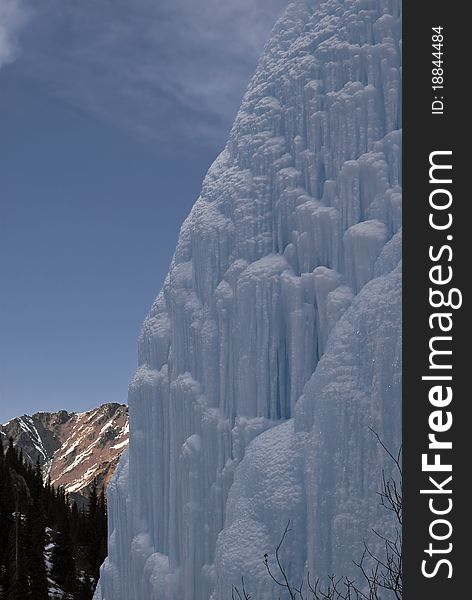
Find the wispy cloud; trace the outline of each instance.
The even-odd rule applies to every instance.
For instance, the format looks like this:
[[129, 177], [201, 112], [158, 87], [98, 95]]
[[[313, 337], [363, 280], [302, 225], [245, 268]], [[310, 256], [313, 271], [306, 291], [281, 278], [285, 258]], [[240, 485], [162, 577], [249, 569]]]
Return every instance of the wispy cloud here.
[[270, 29], [289, 0], [80, 0], [46, 0], [42, 18], [36, 19], [34, 29], [30, 33], [25, 62], [30, 73], [48, 83], [50, 90], [82, 110], [126, 128], [139, 135], [169, 144], [193, 142], [205, 145], [225, 135]]
[[19, 49], [18, 44], [18, 37], [21, 31], [27, 22], [30, 14], [25, 5], [21, 0], [0, 0], [0, 68], [14, 60], [16, 57]]

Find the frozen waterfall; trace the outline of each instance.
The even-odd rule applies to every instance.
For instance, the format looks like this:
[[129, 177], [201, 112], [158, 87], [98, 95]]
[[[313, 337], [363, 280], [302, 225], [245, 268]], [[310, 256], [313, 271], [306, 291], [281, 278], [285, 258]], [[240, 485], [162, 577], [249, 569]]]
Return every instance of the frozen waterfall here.
[[207, 173], [200, 196], [183, 226], [167, 279], [144, 324], [139, 342], [139, 367], [129, 389], [130, 444], [109, 487], [109, 556], [102, 568], [96, 600], [227, 600], [243, 574], [248, 588], [257, 600], [273, 600], [274, 594], [261, 560], [265, 552], [272, 552], [288, 519], [293, 525], [283, 553], [289, 572], [299, 579], [305, 570], [321, 575], [350, 574], [372, 527], [381, 527], [385, 516], [376, 497], [387, 458], [368, 429], [372, 426], [392, 449], [401, 443], [401, 6], [400, 0], [294, 0], [274, 28], [236, 119], [226, 147]]

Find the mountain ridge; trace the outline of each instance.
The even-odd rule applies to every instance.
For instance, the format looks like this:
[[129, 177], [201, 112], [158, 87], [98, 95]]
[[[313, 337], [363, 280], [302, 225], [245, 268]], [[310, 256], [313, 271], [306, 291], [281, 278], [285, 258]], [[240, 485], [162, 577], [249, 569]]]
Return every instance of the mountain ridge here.
[[96, 477], [99, 488], [107, 485], [122, 452], [128, 445], [129, 426], [127, 405], [117, 403], [106, 403], [96, 408], [82, 412], [70, 412], [63, 410], [52, 412], [41, 411], [30, 415], [22, 415], [14, 418], [0, 426], [0, 434], [3, 441], [13, 438], [14, 445], [23, 451], [23, 455], [27, 461], [34, 465], [39, 460], [46, 481], [49, 477], [55, 487], [63, 487], [66, 493], [79, 502], [87, 496], [91, 484]]

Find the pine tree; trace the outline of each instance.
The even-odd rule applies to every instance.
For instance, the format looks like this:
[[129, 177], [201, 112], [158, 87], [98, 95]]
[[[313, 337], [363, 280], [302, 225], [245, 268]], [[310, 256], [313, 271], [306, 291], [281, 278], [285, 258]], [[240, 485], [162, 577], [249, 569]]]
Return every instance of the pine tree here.
[[27, 546], [27, 534], [23, 514], [16, 510], [13, 517], [13, 526], [10, 531], [9, 547], [10, 549], [10, 578], [7, 598], [10, 600], [24, 600], [29, 597], [28, 567]]
[[84, 573], [82, 579], [79, 584], [77, 594], [75, 600], [89, 600], [93, 597], [94, 589], [93, 581], [88, 573]]
[[70, 515], [70, 524], [71, 536], [74, 542], [74, 545], [77, 545], [79, 541], [81, 523], [80, 522], [80, 517], [78, 507], [76, 502], [74, 501], [71, 508]]
[[102, 487], [98, 502], [98, 519], [97, 517], [98, 525], [99, 537], [100, 541], [98, 549], [98, 557], [99, 565], [100, 567], [107, 555], [108, 526], [107, 519], [107, 506], [104, 488]]
[[12, 436], [9, 439], [8, 448], [5, 457], [5, 463], [7, 468], [17, 469], [18, 460], [17, 453], [14, 447], [13, 440]]
[[94, 479], [89, 493], [89, 497], [87, 515], [87, 524], [88, 538], [87, 542], [86, 555], [92, 577], [96, 582], [98, 579], [100, 565], [101, 567], [100, 548], [101, 534], [100, 529], [99, 502], [97, 480]]
[[48, 585], [46, 568], [44, 558], [44, 552], [46, 539], [44, 510], [40, 499], [35, 499], [31, 508], [27, 521], [29, 533], [29, 540], [28, 567], [30, 582], [30, 593], [29, 598], [32, 600], [48, 600]]
[[91, 521], [95, 520], [98, 510], [98, 487], [97, 480], [98, 479], [94, 478], [89, 494], [88, 507], [88, 515]]
[[74, 550], [70, 530], [68, 509], [63, 515], [62, 521], [59, 526], [59, 528], [51, 558], [52, 565], [51, 572], [52, 578], [65, 593], [68, 598], [72, 598], [77, 585], [77, 576], [74, 555]]
[[49, 479], [44, 483], [40, 460], [34, 466], [26, 461], [10, 439], [6, 451], [0, 442], [0, 600], [48, 600], [48, 578], [44, 558], [47, 526], [52, 530], [51, 540], [55, 543], [51, 556], [52, 567], [50, 575], [59, 589], [63, 591], [65, 600], [91, 600], [100, 567], [106, 555], [107, 524], [105, 495], [103, 489], [99, 494], [96, 480], [92, 485], [87, 506], [79, 508], [75, 502], [71, 505], [63, 488], [54, 488]]
[[42, 469], [40, 461], [39, 456], [38, 456], [34, 470], [32, 473], [32, 481], [31, 492], [34, 499], [40, 499], [43, 495], [44, 488], [43, 487], [43, 480]]
[[12, 517], [13, 509], [13, 499], [11, 487], [11, 483], [8, 470], [5, 463], [5, 455], [2, 441], [0, 438], [0, 600], [6, 600], [7, 596], [7, 592], [11, 584], [11, 576], [9, 552], [9, 544], [13, 521]]

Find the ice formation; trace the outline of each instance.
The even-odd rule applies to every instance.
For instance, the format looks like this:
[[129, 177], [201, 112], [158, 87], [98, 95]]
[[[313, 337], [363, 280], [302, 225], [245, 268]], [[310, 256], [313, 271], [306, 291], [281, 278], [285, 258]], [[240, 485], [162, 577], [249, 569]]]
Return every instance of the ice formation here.
[[129, 391], [130, 445], [109, 487], [110, 536], [109, 555], [101, 571], [101, 581], [95, 597], [104, 600], [223, 600], [231, 597], [231, 586], [245, 576], [247, 589], [259, 600], [275, 597], [262, 563], [264, 552], [272, 553], [288, 518], [293, 524], [283, 552], [289, 574], [299, 578], [307, 569], [318, 575], [349, 574], [372, 527], [381, 527], [385, 518], [377, 498], [382, 469], [390, 466], [369, 428], [374, 428], [390, 448], [400, 444], [401, 194], [401, 5], [399, 0], [294, 0], [276, 25], [237, 115], [227, 146], [207, 174], [200, 197], [183, 225], [169, 275], [144, 324], [139, 343], [139, 367]]

